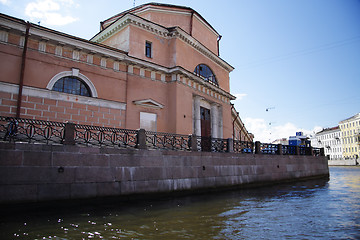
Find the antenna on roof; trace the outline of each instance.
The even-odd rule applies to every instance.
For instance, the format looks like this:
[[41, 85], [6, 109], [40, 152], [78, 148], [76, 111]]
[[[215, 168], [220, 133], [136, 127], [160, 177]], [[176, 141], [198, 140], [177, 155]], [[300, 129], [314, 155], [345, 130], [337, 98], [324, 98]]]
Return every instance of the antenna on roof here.
[[133, 3], [133, 7], [135, 7], [135, 1], [137, 0], [134, 0]]

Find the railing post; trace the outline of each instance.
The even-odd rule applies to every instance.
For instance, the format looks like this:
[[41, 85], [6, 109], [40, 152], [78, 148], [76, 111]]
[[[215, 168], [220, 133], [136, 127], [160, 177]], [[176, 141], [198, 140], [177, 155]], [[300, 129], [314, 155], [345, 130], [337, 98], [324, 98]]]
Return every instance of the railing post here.
[[256, 141], [255, 144], [255, 154], [260, 154], [261, 153], [260, 146], [261, 145], [260, 141]]
[[66, 124], [65, 122], [64, 136], [64, 140], [63, 144], [66, 145], [75, 145], [75, 124], [71, 122], [67, 122]]
[[278, 155], [283, 155], [282, 146], [282, 144], [278, 144], [277, 147], [278, 151], [277, 152]]
[[226, 152], [234, 152], [234, 140], [232, 138], [228, 138], [227, 141], [227, 147]]
[[140, 129], [139, 131], [138, 129], [137, 138], [137, 143], [136, 147], [139, 149], [147, 149], [146, 140], [146, 134], [145, 129]]
[[313, 156], [314, 155], [313, 151], [313, 147], [309, 146], [311, 147], [306, 148], [308, 149], [308, 154], [306, 155], [312, 155]]
[[300, 155], [300, 147], [299, 146], [295, 146], [295, 155]]
[[325, 156], [325, 153], [324, 148], [320, 148], [320, 156]]
[[199, 150], [197, 148], [197, 136], [194, 134], [193, 134], [189, 136], [190, 140], [189, 146], [191, 151], [195, 151]]

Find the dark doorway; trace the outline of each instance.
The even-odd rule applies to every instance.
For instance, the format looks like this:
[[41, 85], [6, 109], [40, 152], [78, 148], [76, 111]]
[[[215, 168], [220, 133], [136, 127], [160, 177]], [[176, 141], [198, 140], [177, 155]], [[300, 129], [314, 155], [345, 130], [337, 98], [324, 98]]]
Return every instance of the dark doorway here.
[[211, 151], [211, 123], [210, 110], [202, 107], [200, 107], [201, 123], [201, 145], [202, 151]]

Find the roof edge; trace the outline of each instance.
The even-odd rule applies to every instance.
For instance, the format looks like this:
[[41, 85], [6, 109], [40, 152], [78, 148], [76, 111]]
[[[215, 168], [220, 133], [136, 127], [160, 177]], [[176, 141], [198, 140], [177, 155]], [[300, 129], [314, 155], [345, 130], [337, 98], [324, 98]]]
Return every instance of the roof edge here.
[[120, 17], [128, 13], [130, 13], [142, 8], [146, 6], [153, 6], [168, 7], [181, 9], [188, 10], [194, 13], [199, 16], [201, 20], [205, 22], [219, 37], [220, 35], [212, 25], [200, 14], [195, 10], [192, 8], [184, 6], [179, 5], [167, 4], [152, 2], [149, 3], [143, 4], [132, 8], [115, 15], [101, 22], [100, 23], [101, 27], [106, 22], [112, 19]]

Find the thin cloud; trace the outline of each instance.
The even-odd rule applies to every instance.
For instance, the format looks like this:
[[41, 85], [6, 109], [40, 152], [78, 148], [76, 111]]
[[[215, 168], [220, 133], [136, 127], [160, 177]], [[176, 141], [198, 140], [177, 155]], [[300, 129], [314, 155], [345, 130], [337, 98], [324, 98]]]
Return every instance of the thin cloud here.
[[10, 5], [10, 0], [0, 0], [0, 3], [4, 5]]
[[25, 10], [25, 14], [33, 20], [40, 21], [42, 24], [54, 26], [62, 26], [77, 21], [78, 19], [69, 15], [64, 15], [62, 12], [67, 9], [69, 9], [76, 6], [72, 0], [38, 0], [35, 2], [31, 2], [27, 4]]
[[270, 124], [263, 119], [259, 118], [245, 118], [244, 121], [246, 127], [249, 132], [253, 133], [255, 137], [254, 141], [259, 141], [265, 143], [269, 143], [277, 139], [284, 138], [289, 138], [289, 136], [294, 136], [297, 132], [301, 131], [306, 135], [312, 135], [322, 129], [318, 126], [317, 126], [310, 130], [306, 129], [302, 129], [298, 127], [292, 123], [286, 123], [282, 125]]
[[70, 16], [62, 16], [61, 14], [57, 13], [46, 13], [45, 15], [45, 19], [46, 19], [44, 23], [51, 25], [64, 25], [77, 21], [77, 19]]
[[241, 100], [248, 95], [245, 93], [238, 93], [233, 95], [236, 97], [236, 100]]

